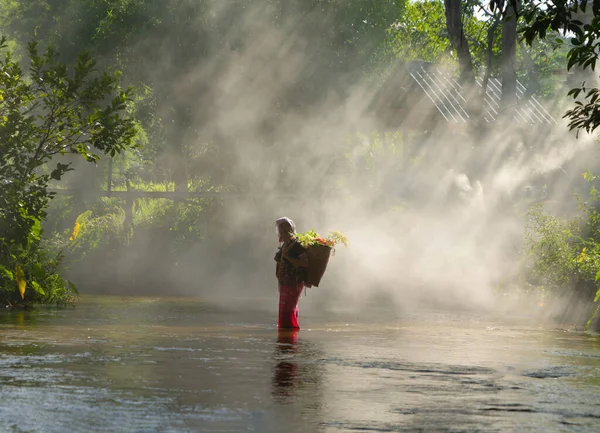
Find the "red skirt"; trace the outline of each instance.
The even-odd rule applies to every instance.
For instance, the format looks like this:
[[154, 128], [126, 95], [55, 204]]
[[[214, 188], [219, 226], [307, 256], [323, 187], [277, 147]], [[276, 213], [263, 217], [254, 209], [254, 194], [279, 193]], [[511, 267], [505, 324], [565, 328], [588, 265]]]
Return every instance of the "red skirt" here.
[[283, 329], [299, 329], [298, 316], [299, 315], [298, 304], [301, 295], [304, 288], [304, 283], [300, 283], [296, 285], [285, 285], [279, 284], [279, 309], [278, 328]]

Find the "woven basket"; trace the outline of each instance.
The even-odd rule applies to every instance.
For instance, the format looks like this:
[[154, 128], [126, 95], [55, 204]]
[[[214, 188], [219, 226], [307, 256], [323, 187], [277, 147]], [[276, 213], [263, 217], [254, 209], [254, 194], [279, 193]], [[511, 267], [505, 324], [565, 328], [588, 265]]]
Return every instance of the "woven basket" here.
[[331, 247], [323, 245], [314, 245], [307, 248], [308, 267], [307, 272], [306, 285], [309, 287], [313, 286], [318, 287], [319, 284], [326, 270], [332, 249]]

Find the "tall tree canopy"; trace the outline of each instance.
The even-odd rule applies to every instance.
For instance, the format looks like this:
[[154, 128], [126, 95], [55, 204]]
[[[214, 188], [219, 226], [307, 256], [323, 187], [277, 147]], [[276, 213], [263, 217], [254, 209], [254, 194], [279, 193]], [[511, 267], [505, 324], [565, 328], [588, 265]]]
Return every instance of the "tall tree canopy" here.
[[501, 11], [505, 17], [509, 17], [515, 11], [523, 18], [525, 23], [520, 31], [524, 40], [530, 45], [539, 40], [543, 40], [557, 33], [569, 37], [569, 41], [566, 66], [568, 70], [579, 70], [576, 75], [579, 80], [579, 84], [568, 93], [576, 99], [574, 108], [565, 113], [565, 117], [569, 119], [569, 125], [571, 129], [592, 132], [600, 126], [600, 89], [585, 83], [593, 76], [584, 72], [594, 69], [600, 54], [597, 49], [597, 42], [600, 37], [600, 3], [596, 1], [591, 3], [587, 0], [580, 0], [576, 1], [564, 0], [521, 1], [517, 0], [492, 0], [491, 7]]
[[[286, 83], [280, 90], [265, 89], [265, 93], [277, 93], [262, 107], [270, 112], [250, 132], [267, 141], [272, 140], [281, 118], [287, 114], [306, 110], [319, 101], [337, 94], [342, 98], [348, 83], [357, 78], [369, 64], [372, 54], [385, 40], [387, 28], [401, 16], [406, 0], [178, 0], [166, 2], [159, 0], [66, 0], [27, 1], [1, 0], [2, 20], [12, 37], [28, 38], [35, 35], [51, 42], [67, 61], [83, 49], [88, 49], [104, 63], [123, 70], [125, 83], [144, 86], [146, 98], [138, 103], [139, 115], [149, 135], [148, 151], [159, 157], [181, 190], [188, 187], [188, 172], [192, 167], [196, 173], [199, 168], [218, 183], [227, 177], [226, 166], [232, 166], [238, 157], [231, 147], [232, 140], [214, 132], [214, 108], [226, 98], [222, 91], [217, 99], [215, 86], [223, 79], [225, 70], [252, 63], [252, 69], [236, 76], [236, 88], [248, 93], [266, 79], [260, 67], [270, 60], [261, 56], [276, 56], [281, 66], [277, 74], [290, 74], [289, 78], [272, 77], [271, 84], [280, 79]], [[238, 95], [241, 104], [244, 95]]]

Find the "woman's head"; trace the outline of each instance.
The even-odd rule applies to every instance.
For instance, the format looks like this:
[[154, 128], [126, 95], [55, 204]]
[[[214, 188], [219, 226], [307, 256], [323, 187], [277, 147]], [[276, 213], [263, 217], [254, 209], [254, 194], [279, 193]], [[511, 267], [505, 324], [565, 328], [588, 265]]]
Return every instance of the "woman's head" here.
[[294, 235], [295, 231], [295, 226], [294, 222], [290, 219], [286, 217], [283, 217], [276, 220], [277, 233], [279, 237], [279, 241], [282, 242], [289, 239]]

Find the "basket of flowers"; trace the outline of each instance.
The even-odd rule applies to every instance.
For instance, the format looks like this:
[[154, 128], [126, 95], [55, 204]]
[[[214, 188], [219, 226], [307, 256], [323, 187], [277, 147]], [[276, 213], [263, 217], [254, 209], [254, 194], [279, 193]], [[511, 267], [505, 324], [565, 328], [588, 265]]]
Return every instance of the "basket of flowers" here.
[[346, 246], [348, 242], [346, 237], [338, 231], [330, 232], [328, 237], [322, 237], [317, 233], [313, 229], [304, 233], [297, 234], [297, 240], [303, 247], [307, 249], [307, 256], [308, 262], [307, 275], [305, 283], [307, 287], [318, 286], [327, 268], [330, 256], [335, 254], [335, 246], [339, 244]]

